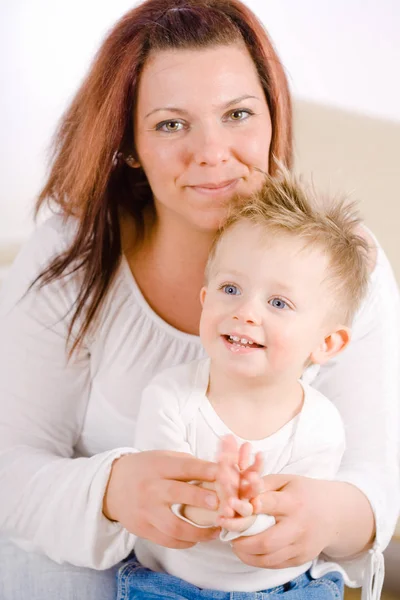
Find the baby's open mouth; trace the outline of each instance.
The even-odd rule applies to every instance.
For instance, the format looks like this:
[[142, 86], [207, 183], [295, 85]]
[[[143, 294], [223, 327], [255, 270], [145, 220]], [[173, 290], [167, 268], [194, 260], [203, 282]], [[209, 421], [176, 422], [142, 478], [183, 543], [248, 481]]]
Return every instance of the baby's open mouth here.
[[227, 340], [227, 342], [233, 345], [251, 348], [264, 348], [264, 346], [257, 343], [248, 338], [231, 335], [226, 335], [222, 336]]

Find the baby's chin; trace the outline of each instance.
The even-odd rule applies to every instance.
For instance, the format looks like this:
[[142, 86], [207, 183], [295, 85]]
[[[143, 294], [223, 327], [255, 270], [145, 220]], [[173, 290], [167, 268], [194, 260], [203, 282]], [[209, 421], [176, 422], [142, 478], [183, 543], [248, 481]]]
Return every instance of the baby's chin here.
[[214, 360], [211, 358], [214, 369], [214, 372], [220, 372], [232, 379], [232, 383], [242, 381], [255, 382], [255, 379], [266, 379], [267, 375], [265, 364], [254, 364], [254, 360], [252, 365], [247, 357], [239, 356], [241, 357], [235, 357], [239, 360], [224, 360], [218, 359]]

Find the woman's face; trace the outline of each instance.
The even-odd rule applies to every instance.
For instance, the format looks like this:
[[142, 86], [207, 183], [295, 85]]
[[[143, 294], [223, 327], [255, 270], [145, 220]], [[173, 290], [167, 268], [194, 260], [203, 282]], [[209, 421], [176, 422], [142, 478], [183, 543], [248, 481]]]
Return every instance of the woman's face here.
[[271, 120], [264, 93], [253, 62], [244, 44], [235, 44], [195, 50], [183, 50], [159, 51], [149, 56], [141, 75], [135, 119], [135, 142], [139, 161], [147, 177], [153, 192], [155, 205], [159, 219], [165, 221], [173, 219], [198, 230], [215, 231], [225, 218], [227, 203], [235, 194], [248, 195], [262, 185], [263, 176], [258, 170], [267, 171], [271, 136]]

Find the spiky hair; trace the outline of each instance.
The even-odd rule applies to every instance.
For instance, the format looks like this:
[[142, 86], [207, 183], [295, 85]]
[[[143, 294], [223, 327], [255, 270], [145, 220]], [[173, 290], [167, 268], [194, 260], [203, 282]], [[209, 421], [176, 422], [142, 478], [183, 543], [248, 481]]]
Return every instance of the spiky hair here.
[[334, 301], [332, 305], [344, 323], [349, 325], [367, 292], [369, 277], [369, 247], [366, 239], [362, 236], [361, 221], [355, 202], [350, 202], [347, 197], [338, 197], [323, 195], [317, 192], [313, 185], [307, 184], [281, 166], [278, 175], [274, 177], [266, 175], [262, 189], [244, 202], [237, 199], [233, 204], [225, 223], [218, 233], [211, 250], [206, 270], [207, 280], [220, 242], [227, 232], [239, 223], [246, 221], [264, 227], [267, 235], [286, 235], [295, 236], [304, 240], [304, 247], [317, 247], [327, 255], [329, 262], [329, 271], [327, 275]]

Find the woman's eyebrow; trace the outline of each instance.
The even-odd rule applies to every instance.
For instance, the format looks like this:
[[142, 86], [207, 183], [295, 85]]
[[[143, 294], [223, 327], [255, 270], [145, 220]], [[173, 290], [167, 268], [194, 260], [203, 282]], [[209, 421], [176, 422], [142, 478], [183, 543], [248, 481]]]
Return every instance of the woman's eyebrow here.
[[[152, 110], [144, 116], [147, 118], [153, 114], [160, 111], [166, 111], [174, 113], [185, 114], [190, 114], [187, 110], [182, 108], [171, 106], [167, 106], [163, 107], [159, 107]], [[239, 97], [231, 100], [219, 106], [216, 106], [216, 108], [221, 108], [225, 109], [237, 104], [245, 100], [249, 99], [253, 99], [260, 100], [260, 98], [256, 96], [246, 94]]]
[[245, 100], [249, 99], [253, 99], [260, 100], [260, 98], [256, 96], [252, 95], [248, 95], [246, 94], [239, 97], [229, 101], [225, 104], [220, 107], [223, 108], [228, 108], [233, 105], [237, 104]]

